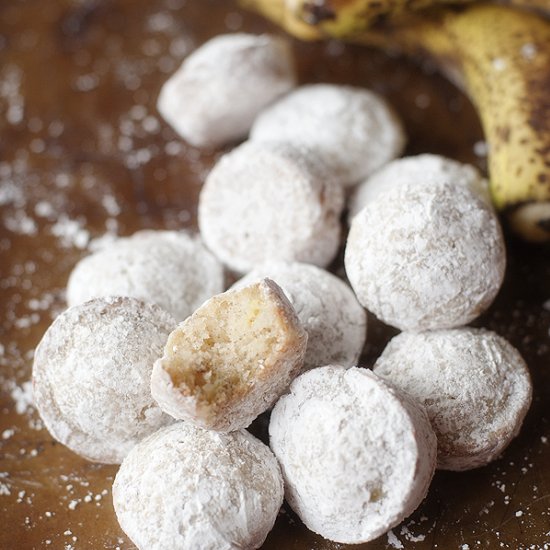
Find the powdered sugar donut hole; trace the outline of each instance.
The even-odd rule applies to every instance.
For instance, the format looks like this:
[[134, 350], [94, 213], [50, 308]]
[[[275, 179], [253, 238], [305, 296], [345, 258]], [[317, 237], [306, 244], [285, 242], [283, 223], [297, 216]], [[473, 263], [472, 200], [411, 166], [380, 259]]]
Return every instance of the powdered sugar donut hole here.
[[99, 298], [68, 309], [57, 318], [47, 331], [36, 349], [33, 368], [33, 385], [35, 404], [49, 432], [55, 439], [89, 460], [106, 463], [120, 463], [134, 445], [161, 427], [172, 422], [172, 418], [164, 414], [151, 397], [150, 379], [154, 361], [160, 356], [167, 337], [176, 321], [160, 307], [130, 298]]
[[402, 333], [392, 339], [375, 365], [374, 372], [409, 394], [425, 405], [438, 439], [438, 468], [450, 470], [466, 470], [482, 466], [497, 458], [518, 433], [531, 401], [532, 389], [528, 370], [519, 352], [503, 338], [487, 330], [465, 328], [422, 333]]
[[176, 72], [162, 87], [158, 101], [157, 108], [166, 121], [187, 141], [196, 147], [216, 147], [245, 137], [258, 113], [274, 100], [294, 87], [296, 79], [292, 52], [288, 41], [278, 36], [237, 33], [217, 36], [204, 44], [190, 55]]
[[162, 357], [155, 362], [151, 378], [151, 392], [160, 407], [175, 418], [188, 421], [200, 427], [225, 432], [248, 427], [255, 418], [272, 406], [302, 369], [307, 345], [307, 333], [301, 325], [296, 313], [281, 289], [272, 280], [264, 279], [242, 288], [229, 290], [208, 300], [192, 315], [170, 333]]
[[417, 185], [413, 183], [404, 183], [374, 198], [353, 219], [345, 250], [345, 268], [352, 287], [361, 303], [384, 322], [402, 330], [423, 330], [461, 326], [473, 320], [490, 305], [500, 288], [504, 275], [506, 260], [505, 246], [499, 222], [494, 210], [470, 188], [445, 181], [434, 181], [432, 185]]
[[324, 270], [315, 266], [301, 263], [271, 262], [258, 267], [237, 282], [232, 288], [240, 288], [265, 277], [272, 279], [281, 287], [292, 304], [303, 326], [308, 334], [308, 339], [304, 370], [331, 364], [339, 364], [345, 367], [350, 367], [356, 365], [365, 343], [367, 324], [366, 312], [358, 302], [351, 288], [339, 278]]
[[200, 230], [205, 243], [220, 260], [236, 272], [244, 273], [267, 261], [300, 261], [325, 267], [333, 259], [339, 246], [341, 229], [340, 218], [344, 201], [342, 188], [332, 180], [330, 172], [311, 150], [283, 143], [262, 143], [246, 142], [221, 158], [208, 176], [199, 198], [198, 218]]
[[394, 158], [400, 155], [405, 145], [405, 138], [402, 125], [394, 111], [382, 97], [366, 89], [328, 84], [314, 84], [300, 87], [263, 111], [255, 121], [251, 131], [251, 140], [256, 141], [269, 141], [278, 140], [312, 147], [331, 167], [343, 185], [354, 185]]
[[393, 160], [384, 166], [355, 188], [349, 202], [349, 222], [371, 200], [379, 194], [402, 184], [407, 183], [422, 185], [430, 185], [435, 181], [448, 181], [458, 185], [464, 185], [470, 188], [489, 205], [492, 205], [488, 187], [488, 181], [482, 177], [478, 170], [472, 165], [461, 163], [439, 155], [429, 154], [424, 154]]
[[269, 448], [246, 431], [239, 431], [228, 434], [220, 434], [196, 428], [188, 423], [180, 422], [157, 432], [135, 447], [121, 465], [113, 486], [113, 503], [120, 526], [140, 550], [181, 549], [220, 550], [238, 548], [255, 549], [260, 547], [273, 526], [283, 500], [283, 484], [279, 465]]
[[118, 239], [104, 248], [82, 259], [74, 268], [69, 278], [67, 289], [67, 299], [69, 306], [80, 304], [92, 298], [110, 296], [129, 296], [159, 305], [179, 320], [185, 319], [208, 298], [224, 290], [224, 272], [222, 264], [204, 247], [199, 238], [183, 232], [146, 230], [137, 232], [130, 237]]
[[435, 468], [436, 439], [424, 409], [410, 398], [394, 389], [370, 371], [363, 369], [329, 366], [311, 370], [297, 378], [291, 386], [289, 394], [282, 397], [273, 409], [269, 429], [271, 446], [281, 465], [285, 482], [285, 495], [288, 502], [309, 529], [333, 541], [354, 544], [370, 541], [392, 528], [413, 512], [426, 495]]

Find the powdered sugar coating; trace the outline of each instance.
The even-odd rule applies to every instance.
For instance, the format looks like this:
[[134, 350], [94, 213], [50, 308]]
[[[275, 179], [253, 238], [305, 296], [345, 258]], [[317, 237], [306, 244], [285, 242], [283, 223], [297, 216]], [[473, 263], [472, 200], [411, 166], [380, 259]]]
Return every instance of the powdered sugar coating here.
[[33, 368], [33, 386], [35, 403], [46, 426], [54, 438], [78, 454], [94, 461], [108, 463], [119, 463], [136, 443], [173, 420], [164, 414], [150, 396], [149, 382], [154, 361], [161, 353], [166, 339], [176, 320], [159, 307], [130, 298], [113, 298], [99, 298], [68, 309], [57, 318], [47, 331], [36, 349]]
[[261, 113], [254, 123], [250, 137], [254, 141], [283, 141], [298, 145], [311, 146], [339, 176], [342, 185], [354, 185], [394, 158], [400, 155], [404, 147], [405, 139], [401, 122], [387, 102], [380, 96], [366, 89], [328, 84], [313, 84], [298, 88]]
[[367, 323], [366, 312], [358, 302], [351, 288], [339, 278], [324, 270], [312, 265], [299, 263], [271, 262], [258, 267], [237, 282], [232, 288], [240, 288], [265, 277], [272, 279], [281, 287], [296, 311], [299, 319], [308, 334], [307, 350], [303, 369], [305, 370], [330, 364], [339, 364], [345, 367], [350, 367], [356, 365], [363, 348], [366, 336]]
[[497, 458], [518, 433], [531, 401], [532, 390], [528, 369], [518, 351], [505, 339], [490, 331], [470, 328], [420, 333], [402, 333], [392, 339], [375, 365], [374, 372], [409, 394], [425, 405], [438, 439], [438, 468], [461, 471], [482, 466]]
[[430, 185], [435, 181], [447, 181], [457, 185], [464, 185], [471, 189], [490, 206], [491, 204], [488, 183], [474, 166], [458, 162], [440, 155], [424, 154], [393, 160], [384, 166], [355, 188], [349, 202], [349, 221], [371, 200], [381, 193], [405, 183], [421, 185]]
[[180, 422], [159, 431], [143, 441], [132, 450], [121, 466], [113, 484], [113, 502], [120, 526], [140, 550], [190, 549], [219, 550], [255, 549], [261, 546], [274, 523], [283, 500], [283, 484], [279, 465], [269, 448], [246, 431], [239, 431], [228, 434], [220, 434], [196, 428], [189, 424]]
[[285, 496], [290, 505], [310, 529], [333, 541], [353, 544], [370, 541], [395, 526], [413, 511], [425, 496], [435, 468], [436, 439], [424, 409], [409, 397], [403, 395], [366, 369], [327, 366], [309, 371], [296, 379], [291, 386], [289, 395], [282, 397], [273, 409], [269, 430], [271, 446], [281, 465], [285, 482]]
[[340, 240], [340, 216], [343, 206], [343, 190], [334, 181], [322, 161], [309, 149], [282, 143], [261, 143], [247, 142], [221, 158], [209, 175], [200, 195], [198, 217], [201, 234], [207, 246], [231, 269], [243, 273], [269, 260], [299, 261], [326, 267], [336, 254]]
[[283, 38], [265, 34], [257, 36], [250, 34], [238, 33], [217, 36], [204, 44], [187, 58], [176, 72], [162, 87], [158, 101], [157, 108], [166, 121], [188, 142], [199, 147], [215, 147], [245, 137], [258, 113], [273, 101], [293, 88], [296, 80], [293, 57], [289, 43]]
[[67, 289], [67, 301], [70, 306], [77, 305], [95, 297], [116, 296], [129, 296], [159, 305], [179, 320], [185, 319], [207, 299], [224, 290], [224, 273], [222, 264], [205, 248], [200, 239], [183, 232], [146, 230], [137, 232], [132, 237], [118, 239], [104, 248], [82, 259], [74, 268], [69, 278]]
[[471, 321], [488, 307], [500, 288], [504, 275], [506, 259], [504, 242], [499, 222], [494, 210], [468, 187], [444, 181], [433, 182], [430, 186], [405, 183], [374, 198], [353, 219], [345, 251], [345, 267], [350, 282], [360, 302], [383, 321], [403, 330], [422, 330], [460, 326]]

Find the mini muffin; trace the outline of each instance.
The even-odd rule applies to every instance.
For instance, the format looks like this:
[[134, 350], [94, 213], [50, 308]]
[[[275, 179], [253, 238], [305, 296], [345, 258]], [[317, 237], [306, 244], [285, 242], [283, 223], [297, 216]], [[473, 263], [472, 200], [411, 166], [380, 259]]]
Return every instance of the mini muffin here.
[[348, 204], [348, 218], [350, 222], [357, 213], [361, 211], [366, 204], [378, 195], [405, 183], [410, 183], [418, 185], [430, 185], [438, 181], [448, 181], [456, 185], [464, 185], [471, 189], [489, 205], [492, 205], [488, 187], [488, 181], [482, 177], [478, 169], [471, 165], [459, 162], [439, 155], [429, 154], [422, 154], [393, 160], [378, 170], [355, 188]]

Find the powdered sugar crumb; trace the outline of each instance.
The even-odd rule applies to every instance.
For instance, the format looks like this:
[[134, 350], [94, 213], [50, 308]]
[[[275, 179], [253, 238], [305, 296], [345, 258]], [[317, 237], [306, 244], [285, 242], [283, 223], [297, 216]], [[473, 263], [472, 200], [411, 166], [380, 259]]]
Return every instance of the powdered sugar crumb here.
[[3, 431], [1, 435], [2, 439], [5, 440], [9, 439], [15, 434], [15, 430], [13, 429], [7, 429]]
[[402, 549], [405, 547], [404, 546], [394, 533], [393, 530], [391, 530], [387, 532], [388, 544], [392, 547], [396, 549]]
[[62, 214], [54, 225], [51, 226], [50, 230], [53, 235], [59, 238], [60, 245], [64, 247], [75, 247], [81, 249], [85, 249], [90, 241], [90, 232], [84, 228], [85, 222], [81, 219], [71, 219], [66, 214]]
[[30, 380], [25, 382], [20, 386], [15, 386], [12, 390], [10, 394], [15, 403], [15, 409], [17, 413], [21, 415], [27, 413], [30, 408], [33, 407], [33, 400], [32, 383]]
[[418, 535], [413, 535], [406, 525], [401, 526], [400, 534], [403, 536], [409, 541], [412, 542], [421, 542], [425, 540], [426, 536], [422, 534]]

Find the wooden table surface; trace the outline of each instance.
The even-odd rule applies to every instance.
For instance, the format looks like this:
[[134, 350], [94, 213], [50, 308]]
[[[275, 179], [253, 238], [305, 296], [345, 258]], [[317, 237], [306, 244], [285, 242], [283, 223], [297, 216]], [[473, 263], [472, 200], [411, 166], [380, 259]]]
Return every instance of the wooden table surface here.
[[[64, 309], [64, 286], [74, 262], [107, 239], [143, 228], [195, 228], [197, 196], [206, 173], [222, 152], [199, 152], [183, 143], [159, 117], [154, 105], [161, 84], [191, 50], [213, 35], [238, 30], [257, 32], [274, 29], [257, 17], [241, 12], [231, 0], [16, 0], [0, 3], [0, 524], [0, 550], [134, 548], [118, 527], [112, 507], [110, 488], [117, 467], [87, 463], [51, 439], [33, 408], [29, 382], [34, 348], [53, 318]], [[492, 309], [474, 324], [498, 331], [521, 350], [530, 367], [535, 386], [534, 403], [521, 433], [498, 462], [468, 473], [437, 472], [426, 502], [404, 523], [376, 541], [356, 548], [453, 549], [550, 548], [550, 344], [550, 254], [547, 249], [530, 247], [508, 236], [509, 262], [505, 284]], [[329, 81], [369, 87], [388, 97], [403, 118], [409, 135], [408, 154], [433, 152], [485, 167], [482, 133], [474, 111], [467, 99], [431, 69], [372, 50], [331, 42], [323, 44], [295, 44], [301, 82]], [[273, 550], [343, 548], [309, 532], [285, 506], [263, 548]], [[361, 364], [369, 367], [393, 332], [370, 316], [369, 340]], [[265, 418], [254, 425], [253, 432], [265, 435]], [[341, 260], [332, 267], [341, 272]]]

